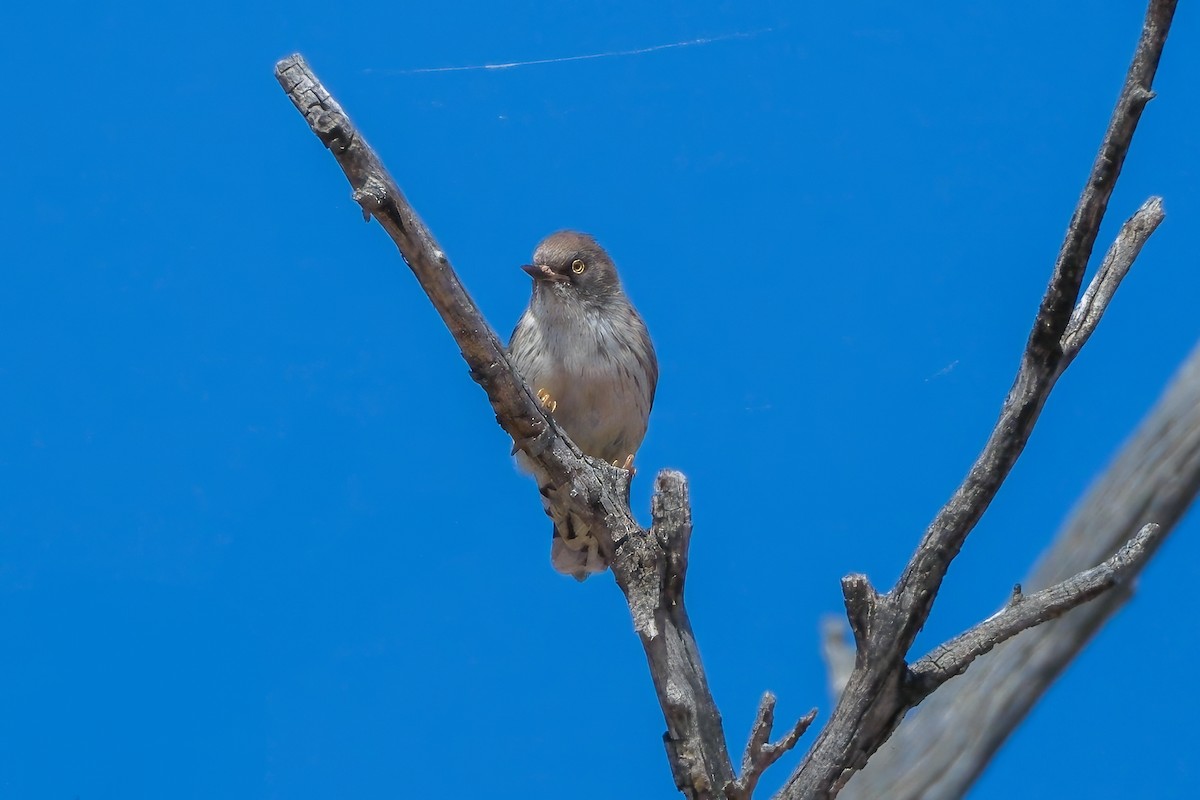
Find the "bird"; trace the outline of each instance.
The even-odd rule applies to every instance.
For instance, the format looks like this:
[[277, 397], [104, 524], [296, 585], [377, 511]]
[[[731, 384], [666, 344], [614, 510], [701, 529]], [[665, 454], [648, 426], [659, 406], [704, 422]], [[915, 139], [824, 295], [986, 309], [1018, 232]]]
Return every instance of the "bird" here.
[[[658, 379], [658, 360], [646, 325], [624, 291], [615, 264], [603, 247], [589, 234], [566, 230], [548, 235], [534, 250], [532, 262], [521, 267], [533, 278], [529, 304], [515, 326], [507, 349], [511, 361], [553, 420], [585, 454], [633, 472], [633, 458], [646, 433]], [[554, 522], [550, 562], [556, 570], [581, 580], [608, 567], [607, 557], [599, 552], [597, 540], [576, 519], [556, 517], [550, 510], [553, 490], [525, 453], [517, 453], [518, 467], [537, 476], [546, 510]]]

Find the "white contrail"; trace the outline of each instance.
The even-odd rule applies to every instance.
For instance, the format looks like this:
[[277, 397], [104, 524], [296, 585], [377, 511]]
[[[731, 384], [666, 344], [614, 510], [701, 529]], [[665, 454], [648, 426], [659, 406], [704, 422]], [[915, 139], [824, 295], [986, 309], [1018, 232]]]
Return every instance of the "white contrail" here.
[[928, 382], [932, 380], [949, 374], [960, 362], [960, 360], [956, 359], [929, 377], [924, 380]]
[[501, 70], [519, 67], [644, 54], [663, 50], [701, 45], [736, 39], [750, 38], [770, 31], [770, 28], [756, 31], [735, 33], [689, 40], [634, 49], [513, 62], [458, 66], [421, 68], [402, 70], [365, 70], [369, 72], [376, 72], [393, 75], [404, 75], [485, 70]]

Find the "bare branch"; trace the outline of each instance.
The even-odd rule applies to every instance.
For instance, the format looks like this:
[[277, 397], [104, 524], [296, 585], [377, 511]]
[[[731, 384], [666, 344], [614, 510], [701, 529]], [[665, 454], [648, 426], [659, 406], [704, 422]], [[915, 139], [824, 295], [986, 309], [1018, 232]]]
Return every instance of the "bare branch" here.
[[1098, 324], [1121, 282], [1128, 273], [1145, 243], [1165, 217], [1161, 197], [1151, 197], [1123, 225], [1115, 241], [1106, 254], [1100, 268], [1093, 278], [1072, 315], [1062, 339], [1064, 360], [1068, 362], [1078, 353]]
[[1023, 631], [1057, 617], [1097, 596], [1125, 580], [1128, 574], [1137, 572], [1149, 557], [1161, 537], [1160, 526], [1149, 522], [1115, 554], [1103, 563], [1055, 585], [1025, 597], [1016, 592], [1002, 611], [936, 648], [931, 653], [914, 663], [910, 669], [910, 688], [921, 698], [927, 696], [949, 679], [963, 673], [976, 658]]
[[1084, 191], [1076, 209], [1028, 341], [1022, 363], [991, 437], [961, 486], [931, 524], [913, 558], [894, 588], [906, 610], [902, 638], [910, 642], [922, 625], [951, 560], [990, 503], [1025, 446], [1046, 398], [1067, 363], [1063, 356], [1062, 342], [1103, 215], [1145, 104], [1153, 95], [1151, 87], [1177, 0], [1151, 0], [1134, 59]]
[[[1027, 631], [978, 659], [963, 676], [949, 682], [922, 703], [846, 788], [842, 796], [856, 800], [956, 800], [963, 796], [1010, 734], [1100, 628], [1131, 597], [1130, 580], [1136, 569], [1127, 569], [1122, 585], [1067, 615]], [[1124, 542], [1128, 531], [1153, 518], [1163, 526], [1155, 546], [1178, 524], [1200, 490], [1200, 350], [1197, 346], [1108, 468], [1098, 477], [1065, 524], [1035, 570], [1023, 582], [1034, 590], [1059, 583], [1088, 566], [1110, 557]]]
[[1150, 0], [1137, 49], [1090, 175], [1072, 218], [1057, 261], [1050, 287], [1045, 296], [1029, 344], [1029, 349], [1037, 351], [1054, 348], [1059, 337], [1054, 331], [1061, 331], [1069, 318], [1112, 192], [1115, 186], [1143, 110], [1154, 94], [1151, 88], [1178, 0]]
[[[332, 152], [352, 185], [354, 198], [362, 207], [365, 215], [374, 217], [387, 231], [459, 345], [476, 381], [485, 389], [503, 427], [530, 456], [545, 460], [543, 466], [564, 480], [571, 469], [581, 467], [579, 452], [563, 454], [555, 445], [565, 438], [556, 432], [539, 405], [507, 359], [503, 346], [459, 281], [446, 256], [408, 202], [372, 148], [298, 53], [277, 63], [275, 72], [280, 84], [323, 144]], [[597, 494], [597, 487], [591, 486], [589, 494]]]
[[[1151, 0], [1135, 55], [1097, 157], [1069, 227], [1029, 337], [1021, 363], [994, 430], [961, 485], [935, 517], [893, 589], [877, 599], [866, 616], [859, 586], [842, 582], [857, 647], [856, 666], [829, 720], [806, 757], [778, 795], [779, 799], [832, 798], [883, 743], [918, 699], [905, 686], [905, 657], [926, 620], [950, 564], [1007, 477], [1028, 440], [1047, 397], [1070, 360], [1064, 352], [1064, 342], [1094, 242], [1142, 110], [1152, 95], [1151, 86], [1175, 8], [1176, 0]], [[1080, 311], [1079, 319], [1090, 319], [1096, 315]], [[1075, 353], [1083, 340], [1071, 339]]]
[[668, 592], [672, 601], [681, 601], [688, 564], [688, 557], [692, 527], [691, 511], [686, 478], [682, 473], [664, 470], [657, 478], [656, 491], [652, 499], [652, 532], [666, 556], [666, 570], [664, 590]]
[[[500, 424], [546, 479], [551, 515], [568, 515], [585, 526], [612, 559], [613, 573], [628, 602], [667, 724], [666, 748], [679, 790], [691, 798], [718, 798], [727, 790], [750, 793], [762, 770], [797, 739], [808, 723], [804, 720], [777, 744], [767, 744], [774, 703], [765, 699], [747, 752], [750, 768], [735, 782], [718, 712], [707, 683], [683, 600], [691, 525], [686, 482], [679, 473], [663, 472], [656, 483], [653, 529], [640, 529], [628, 509], [628, 482], [623, 472], [586, 457], [544, 414], [431, 235], [361, 135], [298, 55], [279, 63], [275, 73], [291, 99], [342, 166], [366, 215], [375, 217], [388, 232], [459, 345], [475, 380], [485, 389]], [[1067, 234], [1015, 380], [992, 436], [961, 486], [931, 524], [913, 558], [890, 593], [879, 595], [862, 576], [851, 576], [842, 583], [856, 644], [856, 662], [832, 717], [780, 797], [834, 797], [856, 769], [861, 768], [916, 701], [904, 659], [928, 613], [948, 567], [1019, 456], [1052, 386], [1095, 325], [1124, 271], [1119, 251], [1109, 272], [1084, 299], [1088, 307], [1072, 314], [1096, 234], [1142, 108], [1152, 95], [1150, 86], [1176, 3], [1152, 0], [1143, 36], [1101, 150]], [[1153, 226], [1143, 234], [1130, 233], [1133, 257]], [[1020, 614], [1029, 599], [1010, 608]]]
[[762, 697], [742, 761], [741, 775], [726, 787], [725, 792], [728, 800], [750, 800], [762, 774], [785, 753], [791, 750], [816, 717], [817, 709], [813, 709], [799, 720], [786, 735], [774, 744], [768, 743], [774, 723], [775, 696], [767, 691]]
[[376, 219], [389, 234], [457, 342], [476, 382], [485, 390], [500, 424], [543, 473], [553, 488], [550, 513], [570, 516], [588, 529], [612, 555], [612, 572], [625, 595], [645, 652], [668, 729], [664, 738], [677, 786], [691, 799], [716, 798], [734, 778], [718, 711], [708, 687], [682, 597], [691, 525], [686, 482], [681, 474], [667, 471], [658, 477], [653, 505], [655, 521], [652, 533], [641, 529], [629, 510], [627, 473], [587, 457], [549, 420], [509, 360], [504, 348], [462, 285], [447, 258], [367, 142], [300, 55], [294, 55], [276, 64], [276, 76], [291, 100], [342, 167], [365, 214]]
[[733, 780], [733, 768], [728, 754], [720, 715], [710, 691], [683, 597], [691, 523], [690, 504], [685, 476], [678, 472], [665, 470], [657, 477], [652, 505], [653, 521], [650, 535], [638, 535], [620, 543], [611, 566], [618, 585], [625, 594], [634, 619], [635, 628], [644, 647], [651, 674], [667, 726], [664, 742], [677, 787], [690, 798], [719, 798], [721, 789]]

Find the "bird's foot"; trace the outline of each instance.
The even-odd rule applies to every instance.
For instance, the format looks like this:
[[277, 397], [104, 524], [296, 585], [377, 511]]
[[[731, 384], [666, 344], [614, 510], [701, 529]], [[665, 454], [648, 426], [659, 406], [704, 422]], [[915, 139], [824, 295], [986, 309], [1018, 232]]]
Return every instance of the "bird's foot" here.
[[612, 465], [617, 468], [628, 472], [631, 479], [635, 476], [637, 471], [633, 464], [634, 458], [634, 454], [629, 454], [626, 458], [623, 463], [619, 459], [612, 462]]
[[537, 390], [536, 394], [538, 401], [547, 412], [553, 413], [557, 407], [557, 403], [545, 388]]

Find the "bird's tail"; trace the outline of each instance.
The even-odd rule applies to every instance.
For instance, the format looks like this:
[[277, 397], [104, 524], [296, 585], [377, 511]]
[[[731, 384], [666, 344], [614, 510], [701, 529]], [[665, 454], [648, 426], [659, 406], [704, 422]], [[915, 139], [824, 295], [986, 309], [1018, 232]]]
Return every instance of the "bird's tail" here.
[[600, 552], [598, 539], [590, 534], [579, 535], [570, 530], [570, 525], [565, 526], [567, 530], [556, 522], [554, 526], [551, 551], [551, 564], [560, 573], [570, 575], [580, 581], [584, 580], [591, 574], [604, 571], [609, 565], [609, 560]]
[[537, 481], [544, 509], [553, 522], [553, 530], [551, 550], [551, 565], [560, 573], [572, 576], [581, 582], [594, 573], [603, 571], [609, 567], [610, 559], [600, 548], [599, 540], [589, 532], [587, 525], [581, 520], [555, 508], [551, 501], [551, 497], [555, 490], [546, 478], [523, 452], [515, 452], [518, 467], [523, 471], [534, 475]]

